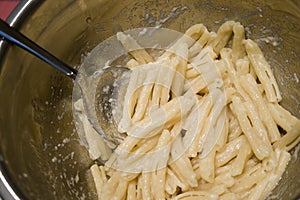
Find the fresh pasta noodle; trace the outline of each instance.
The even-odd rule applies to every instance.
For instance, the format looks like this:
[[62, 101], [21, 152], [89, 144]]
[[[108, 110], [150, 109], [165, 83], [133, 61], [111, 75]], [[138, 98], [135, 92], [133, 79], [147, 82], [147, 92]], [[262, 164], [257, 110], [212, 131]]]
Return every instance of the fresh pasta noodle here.
[[298, 119], [294, 116], [292, 114], [277, 103], [273, 103], [267, 102], [270, 112], [275, 122], [282, 128], [286, 131], [287, 131], [291, 130], [293, 126], [297, 123], [299, 123], [299, 119]]
[[278, 148], [283, 148], [287, 146], [297, 139], [299, 137], [300, 133], [300, 121], [298, 120], [291, 128], [286, 134], [273, 144], [273, 148], [275, 149]]
[[137, 84], [140, 85], [139, 80], [139, 79], [141, 76], [141, 70], [133, 70], [131, 74], [125, 97], [123, 104], [124, 108], [125, 107], [129, 109], [123, 109], [122, 119], [120, 121], [118, 125], [118, 130], [121, 132], [126, 132], [130, 126], [130, 120], [134, 112], [134, 106], [137, 100], [138, 92], [134, 90]]
[[248, 57], [243, 57], [245, 58], [239, 59], [236, 61], [236, 69], [238, 74], [241, 75], [245, 75], [249, 74], [253, 76], [253, 75], [249, 73], [250, 71], [250, 64], [248, 59], [246, 58]]
[[239, 193], [245, 192], [252, 188], [253, 186], [266, 177], [266, 173], [263, 168], [259, 165], [257, 168], [255, 165], [254, 169], [250, 169], [250, 172], [244, 172], [246, 173], [237, 177], [235, 183], [230, 189], [232, 192]]
[[136, 105], [134, 114], [132, 118], [133, 123], [134, 122], [137, 122], [141, 120], [144, 116], [145, 115], [149, 97], [151, 95], [151, 91], [153, 87], [153, 82], [155, 82], [158, 71], [159, 70], [155, 69], [151, 71], [150, 72], [147, 76], [145, 82], [145, 86], [141, 88], [140, 95], [141, 96], [137, 99], [137, 103]]
[[189, 66], [186, 72], [186, 78], [188, 79], [192, 79], [198, 76], [199, 74], [194, 68], [190, 67], [189, 69]]
[[134, 58], [132, 59], [131, 59], [126, 63], [126, 67], [130, 69], [134, 69], [132, 68], [136, 67], [140, 65]]
[[127, 200], [137, 200], [137, 180], [135, 179], [133, 180], [130, 182], [129, 182], [127, 191], [127, 195], [126, 196]]
[[[213, 199], [263, 199], [273, 190], [285, 170], [290, 158], [289, 150], [300, 142], [300, 120], [279, 104], [282, 98], [271, 68], [257, 44], [252, 39], [245, 39], [245, 28], [238, 22], [228, 21], [221, 25], [217, 33], [210, 31], [202, 24], [196, 24], [191, 27], [160, 56], [153, 57], [130, 36], [124, 33], [117, 34], [118, 39], [132, 57], [126, 65], [131, 71], [130, 77], [122, 108], [118, 129], [127, 135], [103, 166], [93, 165], [90, 169], [99, 199], [126, 199], [130, 200], [143, 199], [172, 199], [176, 200]], [[101, 153], [98, 148], [96, 156]], [[87, 140], [93, 145], [93, 140]]]
[[244, 27], [239, 23], [234, 23], [233, 27], [233, 31], [234, 37], [232, 43], [232, 58], [233, 62], [235, 62], [239, 59], [243, 59], [246, 54], [245, 48], [242, 43], [245, 38], [245, 34]]
[[216, 151], [214, 150], [212, 150], [205, 158], [201, 159], [199, 159], [199, 161], [200, 175], [202, 179], [210, 183], [213, 183], [215, 178], [215, 157]]
[[83, 115], [84, 107], [83, 100], [81, 99], [76, 102], [74, 106], [78, 113], [78, 115], [80, 119], [83, 123], [83, 128], [84, 138], [86, 138], [87, 143], [90, 148], [89, 151], [90, 157], [93, 159], [102, 158], [100, 159], [106, 160], [110, 157], [111, 153], [111, 149], [106, 146], [104, 140], [95, 130], [89, 122], [87, 117], [84, 113]]
[[139, 176], [140, 181], [139, 182], [142, 193], [142, 199], [151, 199], [151, 174], [146, 172], [142, 172], [141, 175], [142, 176]]
[[268, 131], [271, 142], [274, 142], [280, 138], [280, 134], [276, 125], [272, 117], [270, 117], [270, 111], [269, 111], [257, 86], [256, 87], [257, 84], [254, 79], [249, 73], [248, 75], [242, 76], [241, 76], [239, 80], [241, 85], [248, 94], [251, 99], [255, 103], [259, 113], [261, 116], [262, 121], [266, 127]]
[[215, 160], [217, 166], [219, 167], [224, 165], [234, 158], [235, 157], [236, 157], [242, 148], [242, 145], [247, 145], [248, 143], [244, 135], [241, 136], [231, 141], [224, 146], [223, 151], [217, 153]]
[[102, 193], [102, 189], [104, 184], [102, 177], [102, 175], [99, 169], [99, 166], [97, 164], [93, 164], [95, 165], [92, 165], [90, 169], [93, 177], [97, 193], [98, 196], [100, 197]]
[[189, 187], [187, 183], [181, 181], [174, 173], [170, 168], [167, 169], [166, 184], [166, 192], [170, 195], [176, 194], [177, 188], [181, 188], [183, 190], [181, 191], [186, 191]]
[[252, 149], [257, 158], [261, 160], [269, 156], [272, 150], [269, 145], [271, 145], [269, 141], [266, 141], [266, 137], [267, 136], [263, 135], [263, 138], [259, 136], [260, 131], [258, 127], [253, 124], [253, 121], [258, 118], [257, 117], [249, 115], [249, 111], [253, 110], [251, 108], [249, 109], [245, 108], [244, 104], [239, 97], [235, 96], [232, 101], [232, 105], [234, 112], [237, 116], [239, 122], [244, 133], [247, 138]]
[[232, 21], [228, 21], [223, 24], [222, 24], [218, 30], [216, 37], [216, 38], [209, 43], [213, 48], [216, 54], [218, 55], [220, 52], [222, 48], [224, 48], [230, 39], [232, 34], [234, 24], [236, 24], [236, 23]]
[[266, 96], [269, 102], [278, 102], [282, 100], [278, 85], [273, 74], [269, 64], [264, 57], [263, 54], [258, 46], [255, 42], [250, 39], [246, 39], [248, 40], [245, 40], [245, 46], [249, 60], [258, 78], [262, 84], [266, 93]]
[[[226, 113], [230, 116], [228, 117], [229, 119], [229, 127], [228, 140], [229, 142], [233, 140], [238, 137], [243, 133], [238, 121], [234, 115], [229, 112]], [[235, 90], [232, 88], [231, 88], [231, 89]]]
[[249, 144], [246, 139], [244, 139], [241, 144], [241, 148], [236, 157], [233, 161], [231, 165], [231, 169], [230, 173], [233, 177], [234, 176], [242, 174], [243, 171], [246, 164], [246, 163], [252, 155], [252, 152]]
[[191, 58], [198, 54], [202, 49], [208, 42], [209, 41], [215, 36], [215, 33], [214, 33], [207, 31], [206, 26], [202, 34], [198, 40], [196, 42], [190, 49], [189, 47], [189, 58]]
[[130, 54], [132, 55], [139, 64], [145, 64], [153, 61], [153, 59], [146, 50], [139, 45], [133, 38], [128, 36], [121, 32], [120, 31], [117, 35], [119, 41], [121, 41], [125, 48], [129, 50]]
[[226, 187], [230, 187], [234, 185], [235, 181], [233, 177], [230, 173], [226, 172], [228, 173], [219, 174], [221, 175], [216, 176], [215, 180], [217, 184], [222, 184], [226, 186]]

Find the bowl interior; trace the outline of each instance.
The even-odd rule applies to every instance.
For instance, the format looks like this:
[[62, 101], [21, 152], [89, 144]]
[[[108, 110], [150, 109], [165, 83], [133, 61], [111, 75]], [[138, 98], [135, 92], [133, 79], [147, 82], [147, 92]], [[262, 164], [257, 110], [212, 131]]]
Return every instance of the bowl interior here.
[[[190, 26], [197, 23], [202, 23], [212, 30], [216, 31], [220, 24], [228, 20], [240, 21], [246, 28], [248, 37], [258, 42], [271, 65], [281, 90], [284, 99], [281, 104], [296, 116], [300, 118], [300, 84], [299, 80], [300, 74], [300, 38], [299, 34], [300, 20], [300, 6], [298, 1], [281, 0], [269, 1], [248, 0], [237, 3], [233, 0], [199, 1], [189, 0], [167, 1], [143, 1], [133, 0], [117, 1], [101, 0], [77, 1], [67, 0], [63, 1], [53, 0], [43, 2], [36, 11], [27, 16], [20, 30], [30, 38], [69, 64], [75, 66], [80, 64], [82, 58], [100, 42], [119, 31], [134, 28], [153, 26], [160, 26], [183, 32]], [[2, 60], [0, 79], [1, 96], [0, 101], [0, 143], [1, 163], [8, 173], [13, 185], [28, 199], [96, 199], [96, 193], [88, 169], [93, 163], [77, 135], [72, 113], [72, 96], [73, 82], [36, 58], [14, 46], [10, 46]], [[300, 194], [300, 176], [297, 170], [300, 160], [296, 158], [300, 152], [296, 150], [287, 170], [273, 194], [275, 198], [294, 199]]]

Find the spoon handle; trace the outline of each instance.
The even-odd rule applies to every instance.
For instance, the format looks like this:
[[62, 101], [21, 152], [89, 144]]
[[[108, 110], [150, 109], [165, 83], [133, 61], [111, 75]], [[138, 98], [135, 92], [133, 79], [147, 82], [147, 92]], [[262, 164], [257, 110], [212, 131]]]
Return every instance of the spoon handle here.
[[17, 45], [32, 54], [39, 58], [63, 73], [74, 80], [75, 80], [77, 74], [77, 70], [71, 67], [63, 62], [47, 51], [32, 41], [21, 33], [15, 29], [9, 26], [7, 23], [0, 19], [0, 39], [2, 38], [1, 37], [8, 41]]

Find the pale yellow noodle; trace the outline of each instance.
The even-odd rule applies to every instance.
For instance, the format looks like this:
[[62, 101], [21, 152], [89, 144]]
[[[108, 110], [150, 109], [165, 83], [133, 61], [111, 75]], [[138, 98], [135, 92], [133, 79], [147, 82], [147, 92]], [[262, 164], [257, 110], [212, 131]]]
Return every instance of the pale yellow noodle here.
[[216, 155], [216, 166], [219, 167], [224, 165], [234, 158], [239, 152], [242, 147], [242, 143], [243, 144], [245, 139], [246, 139], [244, 135], [243, 135], [239, 137], [226, 144], [222, 152], [218, 152]]
[[[204, 130], [205, 123], [205, 119], [206, 117], [209, 113], [211, 109], [212, 105], [211, 99], [207, 96], [206, 96], [197, 103], [198, 107], [194, 109], [196, 113], [195, 114], [194, 118], [197, 120], [195, 125], [189, 127], [194, 127], [189, 129], [186, 131], [187, 137], [184, 138], [193, 137], [192, 142], [188, 144], [188, 148], [186, 152], [186, 154], [190, 157], [195, 157], [199, 151], [199, 142], [201, 135], [203, 128]], [[192, 119], [188, 119], [191, 121], [192, 121]], [[191, 133], [191, 137], [190, 135]]]
[[97, 164], [93, 164], [95, 165], [92, 165], [90, 169], [93, 177], [94, 182], [98, 197], [100, 200], [100, 198], [102, 191], [104, 183], [102, 179], [102, 177], [101, 173], [99, 169], [99, 166]]
[[134, 114], [132, 118], [132, 122], [134, 123], [141, 120], [144, 116], [145, 115], [147, 106], [150, 100], [151, 92], [158, 73], [158, 66], [156, 66], [154, 65], [151, 70], [149, 67], [149, 72], [148, 70], [147, 75], [144, 82], [141, 86], [140, 95], [138, 99], [137, 100], [137, 105], [136, 103]]
[[265, 150], [269, 153], [273, 152], [272, 151], [271, 144], [271, 140], [269, 136], [268, 138], [268, 132], [265, 127], [259, 115], [259, 112], [255, 109], [255, 105], [251, 102], [244, 102], [244, 105], [246, 109], [248, 117], [251, 122], [252, 126], [254, 129], [257, 135], [257, 139], [260, 139], [263, 144], [264, 144], [266, 148]]
[[242, 43], [245, 38], [245, 34], [244, 27], [238, 22], [233, 25], [233, 31], [234, 35], [232, 45], [232, 59], [234, 63], [239, 59], [244, 57], [246, 54], [244, 45]]
[[236, 176], [242, 174], [247, 162], [250, 158], [252, 155], [252, 151], [250, 146], [245, 137], [241, 144], [240, 150], [237, 155], [237, 156], [233, 161], [231, 164], [231, 167], [230, 172], [232, 176]]
[[259, 90], [256, 82], [253, 77], [249, 74], [248, 75], [240, 76], [239, 81], [244, 90], [248, 93], [249, 96], [252, 100], [256, 107], [262, 121], [266, 127], [267, 128], [269, 137], [271, 142], [274, 142], [280, 138], [280, 134], [276, 124], [272, 117], [270, 117], [270, 112], [264, 100], [262, 95]]
[[233, 176], [228, 172], [222, 174], [219, 174], [217, 177], [216, 175], [215, 182], [218, 184], [222, 184], [226, 186], [226, 187], [230, 187], [234, 185], [235, 181]]
[[[151, 185], [151, 193], [154, 199], [165, 199], [165, 192], [166, 176], [167, 168], [165, 167], [161, 169], [156, 169], [153, 173], [152, 171], [152, 175], [151, 180], [152, 178]], [[158, 150], [165, 147], [167, 145], [171, 142], [171, 136], [169, 131], [168, 130], [164, 130], [161, 136], [155, 149]]]
[[118, 125], [118, 131], [123, 132], [127, 132], [131, 125], [131, 117], [133, 116], [134, 112], [134, 108], [136, 104], [137, 98], [139, 95], [137, 86], [143, 81], [144, 77], [144, 75], [140, 69], [137, 69], [132, 71], [128, 85], [127, 90], [127, 91], [124, 98], [123, 107], [124, 107], [122, 117]]
[[119, 184], [122, 180], [121, 179], [120, 173], [119, 172], [115, 172], [117, 173], [114, 173], [103, 187], [101, 191], [102, 191], [101, 194], [100, 199], [112, 199], [112, 198], [115, 194], [114, 195], [115, 191], [116, 193], [115, 188], [117, 188]]
[[182, 44], [186, 43], [188, 46], [188, 47], [192, 46], [195, 42], [202, 34], [205, 28], [202, 24], [196, 24], [187, 29], [187, 30], [184, 35], [180, 38], [169, 48], [168, 48], [166, 52], [157, 59], [160, 60], [161, 58], [168, 57], [178, 49]]
[[188, 183], [181, 181], [172, 170], [168, 166], [167, 170], [166, 185], [166, 192], [169, 194], [175, 194], [177, 187], [181, 188], [184, 191], [188, 190], [189, 186]]
[[242, 193], [247, 191], [251, 188], [257, 183], [264, 179], [267, 175], [263, 168], [261, 167], [260, 167], [255, 170], [255, 171], [248, 175], [249, 174], [244, 174], [240, 176], [242, 177], [237, 178], [235, 183], [231, 188], [230, 186], [230, 191], [233, 192], [238, 193]]
[[236, 69], [238, 74], [241, 75], [245, 75], [249, 74], [255, 79], [250, 73], [250, 63], [247, 57], [243, 57], [245, 58], [239, 59], [235, 62]]
[[117, 39], [121, 42], [124, 47], [136, 60], [139, 64], [145, 64], [153, 61], [153, 59], [147, 51], [137, 43], [135, 39], [134, 39], [129, 35], [127, 35], [122, 32], [118, 32], [117, 35]]
[[137, 200], [137, 180], [135, 179], [133, 180], [130, 182], [129, 182], [127, 191], [127, 195], [126, 199], [129, 200]]
[[266, 198], [275, 187], [281, 178], [287, 166], [291, 156], [287, 151], [283, 150], [278, 152], [279, 153], [277, 166], [276, 167], [273, 171], [269, 173], [267, 177], [268, 181], [268, 183], [265, 188], [262, 195], [261, 194], [260, 198]]
[[294, 116], [287, 110], [277, 103], [273, 103], [267, 102], [268, 107], [273, 118], [277, 124], [278, 125], [286, 131], [290, 130], [292, 127], [299, 119], [298, 119]]
[[184, 43], [185, 44], [180, 45], [180, 47], [176, 49], [175, 56], [173, 59], [175, 59], [177, 62], [176, 71], [172, 84], [171, 83], [172, 98], [174, 98], [177, 96], [181, 96], [183, 92], [183, 87], [185, 80], [187, 63], [188, 59], [188, 45]]
[[263, 54], [258, 46], [253, 40], [248, 39], [246, 40], [245, 41], [245, 46], [248, 57], [253, 68], [258, 78], [262, 84], [266, 93], [266, 94], [268, 101], [273, 102], [277, 102], [281, 101], [282, 98], [280, 93], [279, 88], [270, 66], [263, 55]]
[[216, 36], [216, 33], [207, 31], [206, 27], [203, 33], [200, 37], [192, 47], [190, 47], [189, 52], [189, 58], [191, 58], [197, 55], [202, 49], [210, 40]]
[[[161, 105], [166, 103], [166, 99], [170, 98], [169, 97], [168, 91], [170, 90], [173, 79], [175, 74], [177, 63], [174, 63], [174, 59], [173, 61], [170, 57], [165, 57], [165, 58], [158, 60], [159, 67], [157, 77], [157, 79], [154, 84], [153, 89], [151, 100], [150, 107], [157, 106]], [[166, 94], [165, 90], [166, 91], [168, 92]], [[161, 96], [164, 95], [164, 97]]]
[[139, 181], [140, 186], [142, 193], [142, 199], [149, 199], [153, 198], [151, 196], [151, 184], [150, 186], [151, 180], [151, 173], [149, 172], [142, 172], [141, 176], [140, 177], [141, 181]]
[[232, 35], [233, 27], [235, 23], [236, 22], [230, 21], [228, 21], [226, 22], [220, 26], [217, 33], [216, 38], [211, 41], [208, 45], [212, 46], [216, 54], [219, 55], [220, 52], [222, 48], [224, 48], [230, 39], [231, 35]]
[[[129, 35], [118, 33], [117, 37], [133, 58], [127, 62], [126, 66], [131, 70], [131, 74], [124, 101], [121, 120], [118, 125], [119, 132], [125, 132], [127, 136], [110, 157], [104, 166], [92, 165], [90, 169], [92, 174], [99, 200], [114, 199], [127, 199], [131, 200], [146, 199], [163, 199], [183, 200], [218, 199], [222, 200], [243, 199], [257, 200], [266, 198], [279, 181], [290, 159], [288, 151], [300, 142], [300, 121], [278, 103], [282, 98], [276, 81], [270, 66], [263, 55], [258, 45], [253, 41], [245, 38], [245, 28], [238, 22], [228, 21], [221, 25], [217, 33], [208, 31], [204, 24], [197, 24], [189, 28], [184, 35], [180, 38], [156, 60]], [[286, 133], [281, 136], [277, 126], [281, 127]]]
[[234, 112], [238, 119], [242, 129], [248, 140], [250, 144], [252, 150], [257, 157], [262, 160], [264, 158], [269, 156], [271, 152], [270, 145], [268, 142], [260, 139], [259, 138], [257, 127], [253, 126], [252, 126], [250, 117], [247, 113], [247, 111], [239, 97], [234, 97], [233, 100], [232, 105]]
[[191, 187], [196, 187], [198, 184], [196, 179], [196, 175], [191, 164], [189, 159], [188, 158], [184, 153], [183, 155], [170, 164], [171, 169], [177, 174], [179, 179], [184, 182], [188, 184]]
[[[186, 78], [188, 79], [192, 79], [198, 76], [200, 74], [193, 68], [189, 68], [191, 69], [187, 69], [186, 74]], [[190, 63], [189, 65], [191, 65]]]
[[234, 193], [226, 193], [220, 196], [220, 200], [231, 200], [238, 199], [237, 195]]
[[132, 70], [134, 68], [140, 65], [135, 59], [131, 59], [126, 63], [126, 67]]
[[[175, 124], [176, 121], [180, 120], [180, 118], [185, 116], [193, 105], [193, 101], [190, 100], [184, 97], [179, 97], [172, 100], [155, 111], [153, 113], [151, 117], [147, 116], [141, 121], [131, 128], [128, 132], [129, 136], [125, 138], [123, 142], [119, 145], [116, 151], [127, 152], [131, 151], [134, 146], [141, 140], [139, 139], [146, 137], [150, 135], [154, 135], [158, 133], [162, 130], [163, 126], [169, 123]], [[153, 121], [150, 120], [153, 119]]]
[[214, 148], [205, 158], [199, 160], [200, 169], [199, 171], [202, 179], [203, 179], [208, 182], [213, 183], [215, 178], [215, 156], [216, 152]]
[[277, 148], [281, 148], [281, 149], [287, 146], [300, 137], [300, 120], [298, 120], [291, 128], [286, 134], [273, 144], [273, 148], [275, 149]]
[[228, 140], [231, 141], [238, 137], [242, 134], [242, 130], [240, 126], [238, 121], [234, 115], [233, 117], [231, 117], [229, 124], [229, 133]]

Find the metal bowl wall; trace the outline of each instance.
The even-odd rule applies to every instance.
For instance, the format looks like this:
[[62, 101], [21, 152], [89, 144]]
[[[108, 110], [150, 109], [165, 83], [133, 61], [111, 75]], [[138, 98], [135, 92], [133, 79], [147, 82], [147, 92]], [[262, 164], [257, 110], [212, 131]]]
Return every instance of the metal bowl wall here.
[[[298, 117], [300, 117], [300, 85], [299, 81], [300, 73], [299, 61], [300, 57], [300, 5], [298, 0], [249, 0], [245, 1], [223, 0], [208, 1], [204, 0], [158, 0], [154, 1], [126, 0], [67, 0], [35, 1], [31, 0], [22, 2], [9, 19], [10, 24], [18, 27], [23, 33], [66, 62], [74, 66], [79, 64], [82, 57], [100, 42], [119, 31], [139, 27], [159, 25], [182, 32], [194, 23], [203, 23], [211, 30], [216, 30], [221, 23], [228, 20], [240, 21], [246, 27], [248, 36], [257, 41], [265, 54], [267, 60], [271, 63], [284, 98], [282, 105]], [[0, 135], [1, 193], [4, 199], [12, 198], [39, 199], [96, 199], [96, 194], [88, 168], [94, 162], [88, 158], [88, 154], [78, 139], [73, 119], [71, 102], [73, 82], [34, 57], [14, 46], [0, 42]], [[272, 195], [278, 199], [296, 199], [300, 193], [300, 175], [298, 171], [300, 166], [299, 151], [296, 151], [291, 161], [287, 171]]]

